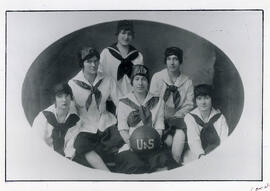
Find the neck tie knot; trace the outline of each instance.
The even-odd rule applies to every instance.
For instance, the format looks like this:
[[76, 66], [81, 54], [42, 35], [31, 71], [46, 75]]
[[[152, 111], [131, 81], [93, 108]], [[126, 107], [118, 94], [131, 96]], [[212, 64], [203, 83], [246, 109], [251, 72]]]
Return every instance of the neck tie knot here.
[[175, 109], [178, 108], [178, 107], [180, 103], [181, 98], [180, 94], [178, 90], [178, 87], [174, 85], [168, 85], [165, 81], [165, 83], [167, 87], [164, 94], [163, 99], [165, 103], [168, 101], [170, 95], [172, 94], [173, 98], [174, 106]]

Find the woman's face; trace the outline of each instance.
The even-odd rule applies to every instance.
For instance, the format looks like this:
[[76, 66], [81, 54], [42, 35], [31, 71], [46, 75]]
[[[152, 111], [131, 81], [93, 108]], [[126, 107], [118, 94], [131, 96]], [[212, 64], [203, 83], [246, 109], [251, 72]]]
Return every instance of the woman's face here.
[[173, 72], [179, 72], [180, 70], [180, 63], [178, 57], [175, 55], [170, 55], [172, 56], [168, 56], [166, 59], [166, 63], [168, 71]]
[[71, 95], [64, 93], [60, 93], [62, 94], [57, 94], [55, 97], [55, 103], [57, 108], [60, 109], [68, 109], [70, 107], [71, 99]]
[[98, 69], [99, 63], [99, 59], [95, 56], [93, 57], [88, 59], [83, 62], [84, 69], [83, 67], [84, 74], [85, 73], [92, 74], [96, 74]]
[[133, 39], [132, 32], [129, 30], [121, 30], [118, 35], [118, 43], [124, 46], [125, 46], [129, 45], [132, 41]]
[[204, 96], [200, 95], [202, 96], [197, 96], [196, 99], [196, 105], [197, 105], [199, 110], [202, 111], [210, 111], [212, 106], [212, 101], [211, 97], [207, 95]]
[[133, 78], [133, 88], [135, 92], [140, 93], [147, 93], [148, 91], [148, 81], [146, 77], [145, 76], [137, 75]]

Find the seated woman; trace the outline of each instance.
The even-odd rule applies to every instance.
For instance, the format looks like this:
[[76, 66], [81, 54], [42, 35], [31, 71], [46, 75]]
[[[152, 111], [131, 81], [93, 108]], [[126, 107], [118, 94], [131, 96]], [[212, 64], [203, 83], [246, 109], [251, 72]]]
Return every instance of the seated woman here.
[[187, 134], [189, 147], [193, 157], [189, 157], [189, 159], [199, 158], [202, 156], [207, 154], [217, 147], [228, 135], [228, 130], [229, 132], [228, 126], [226, 120], [224, 116], [220, 111], [221, 110], [215, 109], [212, 105], [212, 85], [202, 84], [195, 87], [194, 91], [195, 95], [196, 108], [186, 115], [184, 119], [187, 127]]
[[80, 124], [79, 118], [74, 109], [74, 107], [71, 107], [73, 96], [72, 90], [68, 84], [58, 84], [54, 89], [54, 93], [53, 98], [55, 103], [48, 108], [38, 114], [33, 123], [33, 128], [44, 141], [58, 153], [69, 158], [73, 158], [75, 151], [73, 147], [73, 141], [78, 132]]
[[169, 168], [173, 168], [177, 166], [170, 153], [166, 153], [162, 151], [158, 151], [150, 155], [145, 155], [143, 156], [132, 151], [130, 147], [130, 137], [135, 129], [142, 126], [147, 126], [156, 129], [160, 136], [162, 135], [162, 131], [164, 128], [163, 101], [157, 97], [148, 92], [149, 81], [149, 77], [148, 70], [145, 66], [141, 65], [134, 65], [133, 68], [131, 78], [131, 84], [133, 88], [133, 91], [125, 96], [119, 101], [118, 112], [118, 129], [126, 144], [120, 149], [117, 159], [116, 163], [118, 172], [131, 174], [146, 173], [152, 172], [158, 169], [166, 166]]
[[113, 152], [114, 147], [120, 147], [123, 141], [117, 129], [116, 125], [117, 121], [114, 115], [106, 110], [106, 102], [109, 98], [113, 100], [114, 104], [118, 105], [118, 96], [115, 82], [98, 71], [100, 55], [96, 50], [90, 47], [86, 47], [81, 50], [79, 64], [82, 69], [74, 78], [69, 81], [69, 84], [73, 90], [75, 105], [82, 122], [82, 126], [78, 135], [74, 143], [74, 145], [76, 152], [75, 160], [87, 166], [90, 166], [97, 169], [109, 170], [103, 160], [111, 158], [106, 156]]
[[159, 96], [164, 100], [165, 104], [165, 109], [164, 113], [165, 117], [165, 129], [163, 139], [167, 146], [171, 147], [172, 154], [176, 162], [181, 164], [183, 155], [184, 147], [186, 145], [186, 136], [185, 134], [186, 128], [185, 124], [183, 120], [184, 116], [193, 108], [193, 99], [194, 95], [192, 82], [190, 78], [183, 74], [180, 70], [180, 66], [183, 60], [183, 52], [180, 48], [176, 47], [170, 47], [165, 50], [165, 60], [166, 68], [154, 74], [151, 81], [150, 92], [155, 95]]

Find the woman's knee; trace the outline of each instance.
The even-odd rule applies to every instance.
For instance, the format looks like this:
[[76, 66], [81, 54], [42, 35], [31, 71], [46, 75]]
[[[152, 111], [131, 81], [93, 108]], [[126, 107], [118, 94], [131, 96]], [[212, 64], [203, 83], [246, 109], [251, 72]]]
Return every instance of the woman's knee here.
[[180, 142], [185, 142], [185, 136], [186, 138], [184, 130], [180, 129], [177, 129], [175, 133], [174, 138], [173, 137], [174, 141], [172, 142], [178, 141], [176, 142], [182, 141]]

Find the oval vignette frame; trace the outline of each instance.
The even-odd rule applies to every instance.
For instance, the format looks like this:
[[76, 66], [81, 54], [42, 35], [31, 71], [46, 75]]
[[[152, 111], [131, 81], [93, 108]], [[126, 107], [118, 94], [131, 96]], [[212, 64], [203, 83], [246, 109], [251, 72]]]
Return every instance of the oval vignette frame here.
[[[144, 63], [150, 70], [150, 76], [164, 68], [163, 54], [166, 47], [173, 46], [177, 46], [183, 49], [184, 55], [182, 69], [183, 73], [191, 77], [195, 85], [202, 83], [212, 84], [214, 87], [214, 105], [219, 108], [226, 118], [229, 126], [229, 134], [232, 133], [241, 117], [244, 105], [244, 90], [241, 78], [237, 70], [234, 65], [224, 52], [207, 40], [191, 32], [178, 27], [157, 22], [138, 20], [134, 20], [135, 38], [132, 44], [141, 51], [144, 57]], [[95, 47], [99, 51], [115, 42], [116, 38], [115, 34], [117, 21], [112, 21], [93, 25], [73, 32], [56, 41], [42, 52], [34, 61], [28, 71], [23, 82], [22, 95], [22, 103], [25, 114], [28, 121], [31, 125], [38, 113], [52, 104], [51, 100], [52, 88], [56, 83], [66, 82], [77, 74], [80, 69], [77, 54], [82, 47], [87, 46]]]

